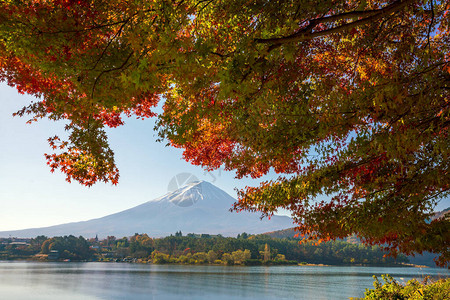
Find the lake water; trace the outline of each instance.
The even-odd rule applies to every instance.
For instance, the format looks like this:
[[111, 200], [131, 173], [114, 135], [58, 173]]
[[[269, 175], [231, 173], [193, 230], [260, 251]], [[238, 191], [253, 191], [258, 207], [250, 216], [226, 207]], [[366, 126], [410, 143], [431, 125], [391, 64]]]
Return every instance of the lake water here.
[[215, 266], [157, 265], [130, 264], [124, 263], [48, 263], [26, 262], [0, 262], [0, 299], [31, 299], [35, 300], [44, 299], [177, 299], [213, 300], [238, 299], [346, 299], [350, 297], [362, 297], [365, 289], [372, 287], [373, 280], [372, 275], [391, 274], [397, 280], [401, 282], [430, 275], [435, 278], [450, 277], [450, 272], [445, 269], [430, 268], [376, 267], [337, 267], [305, 266], [237, 267]]

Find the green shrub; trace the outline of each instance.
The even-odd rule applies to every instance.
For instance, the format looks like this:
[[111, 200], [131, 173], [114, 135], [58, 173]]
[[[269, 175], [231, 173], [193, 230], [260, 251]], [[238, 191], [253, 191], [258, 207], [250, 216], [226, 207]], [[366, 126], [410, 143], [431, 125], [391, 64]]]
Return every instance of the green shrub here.
[[382, 275], [382, 277], [384, 284], [380, 282], [376, 276], [374, 276], [374, 289], [366, 289], [365, 297], [359, 299], [372, 300], [446, 300], [450, 299], [450, 278], [438, 280], [439, 281], [430, 282], [427, 277], [422, 283], [414, 279], [409, 281], [404, 285], [400, 284], [389, 275]]

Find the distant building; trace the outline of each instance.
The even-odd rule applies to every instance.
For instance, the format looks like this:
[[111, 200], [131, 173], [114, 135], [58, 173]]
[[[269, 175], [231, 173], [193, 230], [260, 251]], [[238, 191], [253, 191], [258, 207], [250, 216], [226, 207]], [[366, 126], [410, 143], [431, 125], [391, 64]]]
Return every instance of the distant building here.
[[12, 242], [8, 244], [11, 245], [26, 245], [24, 246], [29, 245], [28, 243], [24, 242]]
[[30, 238], [21, 238], [11, 237], [13, 238], [3, 239], [2, 240], [2, 244], [13, 245], [29, 245], [31, 240]]

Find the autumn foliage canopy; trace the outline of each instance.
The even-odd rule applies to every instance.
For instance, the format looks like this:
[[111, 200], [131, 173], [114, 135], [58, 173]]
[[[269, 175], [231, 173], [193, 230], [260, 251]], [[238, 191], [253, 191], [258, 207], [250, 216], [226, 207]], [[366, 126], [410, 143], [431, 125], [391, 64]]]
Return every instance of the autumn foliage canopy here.
[[[450, 1], [428, 0], [360, 1], [176, 0], [5, 0], [0, 2], [0, 79], [17, 88], [19, 92], [35, 95], [38, 100], [16, 114], [30, 116], [30, 122], [42, 118], [65, 119], [70, 136], [66, 142], [52, 136], [49, 141], [55, 153], [45, 155], [52, 171], [58, 169], [66, 174], [69, 181], [76, 180], [88, 187], [98, 181], [117, 183], [119, 174], [103, 128], [123, 125], [122, 116], [145, 118], [156, 116], [152, 108], [164, 100], [164, 112], [158, 116], [158, 130], [160, 137], [171, 145], [182, 149], [186, 160], [209, 169], [221, 167], [236, 171], [237, 177], [259, 177], [273, 170], [281, 175], [278, 179], [241, 191], [235, 209], [255, 210], [269, 216], [280, 208], [290, 210], [300, 230], [308, 239], [327, 240], [355, 235], [368, 245], [381, 245], [393, 254], [429, 251], [439, 254], [438, 265], [449, 265], [450, 223], [449, 217], [431, 220], [433, 209], [438, 201], [449, 194], [450, 61]], [[314, 200], [321, 195], [327, 195], [330, 200], [321, 202]]]

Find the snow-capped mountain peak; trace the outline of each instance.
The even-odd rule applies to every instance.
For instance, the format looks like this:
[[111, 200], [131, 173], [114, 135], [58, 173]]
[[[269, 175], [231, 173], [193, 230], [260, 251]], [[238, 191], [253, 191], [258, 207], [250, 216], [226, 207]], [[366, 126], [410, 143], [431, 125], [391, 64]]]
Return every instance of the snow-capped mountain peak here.
[[136, 233], [146, 233], [152, 237], [160, 237], [167, 236], [176, 232], [191, 233], [221, 234], [225, 236], [235, 236], [240, 233], [245, 232], [252, 234], [262, 233], [293, 227], [292, 219], [286, 216], [273, 216], [270, 220], [266, 219], [260, 220], [259, 213], [241, 212], [231, 212], [230, 209], [236, 200], [224, 191], [209, 182], [201, 181], [188, 183], [188, 184], [163, 196], [124, 211], [88, 221], [63, 224], [49, 227], [0, 232], [0, 237], [14, 236], [19, 237], [32, 237], [40, 235], [52, 236], [71, 235], [77, 236], [81, 235], [87, 238], [96, 236], [103, 237], [113, 235], [117, 237], [130, 236]]

